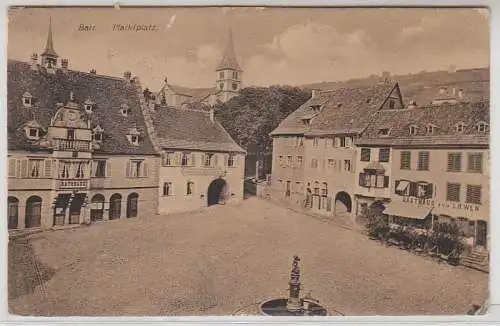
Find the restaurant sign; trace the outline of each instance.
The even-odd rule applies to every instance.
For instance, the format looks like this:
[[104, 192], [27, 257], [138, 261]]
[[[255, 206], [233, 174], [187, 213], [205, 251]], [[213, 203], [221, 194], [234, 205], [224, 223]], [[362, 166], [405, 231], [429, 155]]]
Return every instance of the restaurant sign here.
[[480, 205], [474, 204], [464, 203], [460, 203], [445, 201], [441, 202], [430, 199], [424, 199], [413, 197], [407, 196], [403, 196], [403, 202], [425, 206], [440, 208], [448, 208], [469, 211], [480, 211]]

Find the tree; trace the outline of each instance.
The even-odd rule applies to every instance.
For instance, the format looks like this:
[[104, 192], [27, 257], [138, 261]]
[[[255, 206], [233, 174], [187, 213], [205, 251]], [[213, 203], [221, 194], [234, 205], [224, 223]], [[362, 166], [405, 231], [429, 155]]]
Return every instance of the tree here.
[[261, 87], [251, 87], [242, 89], [239, 94], [226, 103], [220, 103], [216, 104], [215, 109], [216, 118], [224, 127], [237, 143], [246, 149], [251, 148], [263, 153], [271, 151], [272, 145], [272, 140], [269, 134], [277, 127], [279, 123], [309, 99], [311, 95], [309, 91], [303, 90], [297, 87], [287, 86], [271, 86], [267, 88]]

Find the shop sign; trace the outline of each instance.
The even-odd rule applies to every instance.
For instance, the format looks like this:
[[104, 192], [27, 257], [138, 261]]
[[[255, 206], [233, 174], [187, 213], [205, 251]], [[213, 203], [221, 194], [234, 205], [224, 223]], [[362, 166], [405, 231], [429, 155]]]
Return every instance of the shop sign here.
[[430, 199], [423, 199], [414, 197], [407, 196], [403, 197], [403, 202], [406, 203], [417, 204], [417, 205], [433, 207], [440, 208], [448, 208], [469, 211], [480, 211], [480, 205], [474, 204], [464, 203], [460, 203], [445, 201], [441, 202]]

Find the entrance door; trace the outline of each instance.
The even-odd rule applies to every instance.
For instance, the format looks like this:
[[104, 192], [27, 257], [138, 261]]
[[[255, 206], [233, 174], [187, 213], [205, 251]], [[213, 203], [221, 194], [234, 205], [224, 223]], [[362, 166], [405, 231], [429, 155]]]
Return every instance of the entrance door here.
[[478, 220], [476, 226], [476, 246], [481, 246], [486, 247], [487, 245], [487, 222], [482, 220]]
[[218, 178], [211, 182], [208, 188], [207, 195], [207, 205], [209, 206], [224, 203], [225, 198], [226, 186], [226, 181], [220, 178]]
[[127, 201], [127, 218], [137, 217], [138, 211], [138, 199], [139, 195], [137, 193], [133, 193], [129, 195]]
[[92, 197], [91, 202], [91, 207], [90, 214], [91, 220], [92, 222], [96, 221], [100, 221], [103, 219], [104, 207], [104, 203], [105, 199], [103, 195], [101, 194], [97, 194]]
[[31, 196], [27, 201], [26, 206], [25, 223], [25, 227], [27, 228], [31, 228], [40, 227], [41, 225], [41, 217], [42, 199], [38, 196]]
[[109, 219], [111, 220], [115, 219], [119, 219], [121, 215], [121, 198], [122, 198], [120, 194], [113, 194], [110, 199], [109, 215]]
[[84, 195], [80, 194], [77, 194], [73, 199], [70, 205], [69, 210], [69, 224], [79, 224], [80, 222], [80, 218], [82, 205], [84, 200]]
[[17, 198], [13, 197], [8, 197], [8, 229], [17, 229], [18, 227], [18, 213], [19, 201]]

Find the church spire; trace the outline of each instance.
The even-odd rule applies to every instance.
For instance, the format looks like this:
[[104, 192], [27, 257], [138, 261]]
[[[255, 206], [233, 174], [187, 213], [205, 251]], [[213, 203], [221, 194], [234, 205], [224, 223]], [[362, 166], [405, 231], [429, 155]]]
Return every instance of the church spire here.
[[49, 20], [49, 24], [48, 35], [46, 45], [44, 52], [42, 53], [42, 57], [52, 58], [54, 59], [58, 58], [58, 54], [55, 52], [53, 44], [52, 33], [51, 18], [51, 16]]
[[228, 35], [227, 37], [225, 50], [221, 61], [218, 66], [217, 65], [216, 71], [228, 69], [239, 71], [241, 71], [242, 70], [238, 63], [236, 59], [234, 48], [234, 43], [232, 33], [231, 25], [229, 25], [228, 31]]

